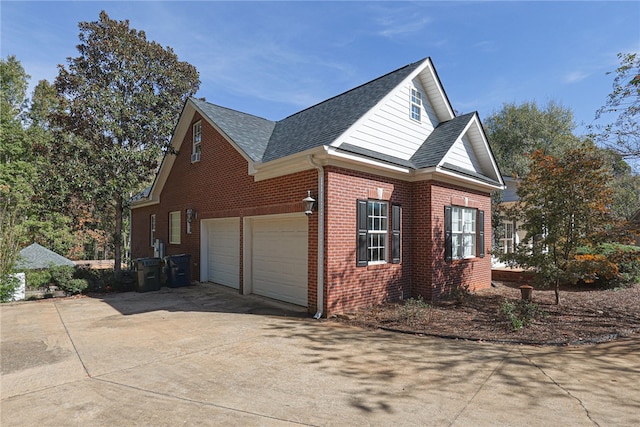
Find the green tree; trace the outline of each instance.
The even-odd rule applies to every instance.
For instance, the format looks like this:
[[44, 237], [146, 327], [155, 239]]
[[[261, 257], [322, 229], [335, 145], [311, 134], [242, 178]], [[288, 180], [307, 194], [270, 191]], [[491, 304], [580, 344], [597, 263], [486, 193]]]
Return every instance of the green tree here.
[[624, 221], [629, 220], [632, 216], [640, 207], [640, 176], [635, 173], [630, 166], [617, 151], [609, 149], [600, 149], [605, 164], [610, 168], [613, 178], [610, 184], [612, 192], [612, 199], [611, 212], [614, 218], [619, 221]]
[[29, 162], [30, 156], [29, 140], [23, 127], [24, 109], [27, 103], [26, 93], [29, 77], [20, 63], [15, 56], [10, 56], [5, 60], [0, 60], [0, 248], [0, 298], [4, 300], [13, 293], [12, 288], [14, 284], [8, 275], [13, 271], [20, 247], [24, 239], [24, 234], [22, 224], [33, 193], [32, 183], [35, 176], [35, 170]]
[[620, 66], [614, 71], [606, 74], [615, 74], [612, 92], [608, 95], [605, 105], [596, 111], [595, 116], [596, 120], [611, 118], [611, 123], [592, 125], [591, 130], [596, 141], [609, 148], [613, 149], [626, 159], [640, 160], [640, 56], [636, 53], [618, 53]]
[[525, 176], [529, 169], [530, 159], [529, 154], [537, 150], [541, 150], [546, 154], [558, 156], [565, 150], [579, 146], [582, 142], [572, 133], [575, 128], [572, 110], [550, 101], [543, 109], [539, 108], [535, 102], [526, 102], [519, 105], [511, 104], [504, 104], [501, 110], [489, 116], [484, 122], [489, 142], [501, 172], [505, 175], [514, 176]]
[[531, 155], [531, 164], [529, 173], [522, 179], [518, 188], [519, 201], [509, 213], [511, 217], [519, 218], [523, 223], [522, 227], [526, 232], [525, 242], [531, 243], [519, 245], [513, 253], [501, 255], [502, 259], [513, 265], [525, 268], [534, 268], [542, 284], [554, 286], [557, 305], [560, 301], [559, 284], [572, 279], [570, 268], [579, 248], [600, 242], [612, 221], [609, 210], [611, 202], [611, 190], [609, 186], [612, 176], [601, 155], [592, 146], [567, 150], [561, 158], [544, 154], [540, 149]]
[[100, 188], [97, 178], [83, 173], [87, 168], [86, 150], [80, 138], [57, 127], [50, 119], [61, 111], [61, 99], [58, 95], [55, 87], [44, 79], [35, 87], [30, 108], [27, 115], [29, 120], [28, 134], [33, 145], [34, 164], [38, 171], [38, 179], [33, 183], [35, 191], [29, 217], [24, 225], [31, 241], [37, 242], [57, 252], [76, 259], [82, 259], [92, 255], [86, 254], [84, 250], [85, 244], [91, 244], [91, 237], [103, 234], [102, 227], [113, 225], [95, 218], [95, 212], [104, 213], [107, 218], [110, 210], [95, 204], [101, 200], [95, 197], [94, 189]]
[[68, 69], [61, 65], [54, 85], [63, 99], [63, 114], [57, 114], [54, 121], [62, 129], [77, 136], [79, 140], [70, 140], [70, 144], [81, 142], [80, 148], [85, 161], [85, 175], [99, 179], [99, 189], [93, 189], [94, 196], [111, 205], [115, 223], [113, 236], [116, 276], [120, 273], [123, 221], [129, 195], [139, 189], [155, 171], [163, 151], [169, 147], [170, 138], [181, 108], [188, 97], [194, 95], [199, 86], [199, 74], [191, 64], [179, 61], [172, 49], [147, 40], [144, 32], [129, 28], [129, 22], [111, 20], [105, 11], [101, 11], [99, 21], [81, 22], [78, 49], [80, 56], [68, 59]]

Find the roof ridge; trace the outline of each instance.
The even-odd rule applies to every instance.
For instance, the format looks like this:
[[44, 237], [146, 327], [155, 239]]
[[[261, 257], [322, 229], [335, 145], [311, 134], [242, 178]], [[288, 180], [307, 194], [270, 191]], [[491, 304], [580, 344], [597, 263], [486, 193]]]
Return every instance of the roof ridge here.
[[226, 110], [231, 112], [240, 114], [253, 117], [259, 119], [269, 122], [276, 123], [277, 121], [272, 120], [259, 116], [232, 108], [212, 103], [202, 99], [194, 97], [191, 97], [191, 100], [197, 103], [204, 103], [210, 106]]

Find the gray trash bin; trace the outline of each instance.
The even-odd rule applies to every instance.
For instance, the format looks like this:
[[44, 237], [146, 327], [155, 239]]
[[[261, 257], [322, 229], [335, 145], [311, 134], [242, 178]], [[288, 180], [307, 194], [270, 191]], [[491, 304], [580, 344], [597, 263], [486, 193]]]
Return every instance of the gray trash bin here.
[[165, 259], [167, 267], [168, 286], [173, 288], [187, 286], [190, 284], [190, 262], [191, 254], [181, 254], [179, 255], [175, 255], [167, 256]]
[[160, 290], [161, 284], [160, 280], [161, 270], [161, 258], [139, 258], [136, 262], [138, 278], [135, 291], [140, 292], [155, 291]]

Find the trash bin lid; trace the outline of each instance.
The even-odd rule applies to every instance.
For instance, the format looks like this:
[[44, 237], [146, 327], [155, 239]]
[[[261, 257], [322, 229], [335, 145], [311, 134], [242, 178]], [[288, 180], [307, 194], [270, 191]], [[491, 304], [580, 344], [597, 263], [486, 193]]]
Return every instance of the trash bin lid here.
[[146, 267], [151, 266], [159, 265], [160, 263], [160, 258], [141, 258], [137, 259], [138, 266]]

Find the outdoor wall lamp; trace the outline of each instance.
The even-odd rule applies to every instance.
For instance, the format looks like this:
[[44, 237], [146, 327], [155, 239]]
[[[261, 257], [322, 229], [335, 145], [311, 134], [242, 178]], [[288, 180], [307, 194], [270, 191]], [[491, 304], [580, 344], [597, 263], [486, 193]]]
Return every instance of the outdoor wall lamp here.
[[186, 212], [187, 221], [190, 225], [194, 219], [197, 219], [197, 212], [195, 209], [189, 208], [185, 210], [187, 211]]
[[312, 215], [314, 206], [316, 201], [312, 196], [311, 198], [311, 192], [309, 189], [307, 197], [305, 197], [302, 201], [304, 205], [305, 211], [304, 210], [305, 215], [309, 216]]

